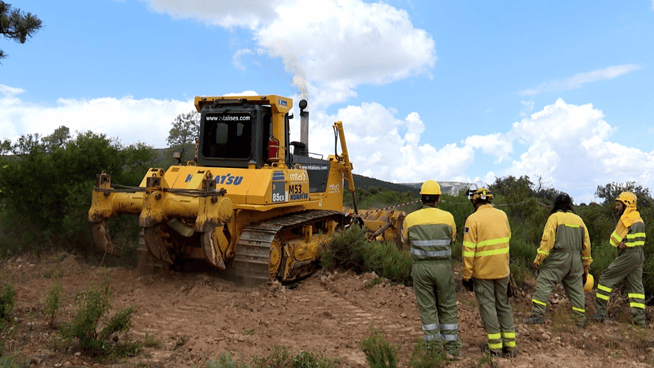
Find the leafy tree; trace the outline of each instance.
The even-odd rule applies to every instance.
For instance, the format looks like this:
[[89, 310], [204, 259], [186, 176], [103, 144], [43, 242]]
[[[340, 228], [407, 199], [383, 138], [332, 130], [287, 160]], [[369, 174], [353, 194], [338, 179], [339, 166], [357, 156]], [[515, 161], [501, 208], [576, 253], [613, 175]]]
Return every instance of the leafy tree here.
[[41, 139], [38, 134], [21, 136], [11, 148], [15, 156], [0, 156], [0, 237], [0, 251], [11, 253], [22, 250], [38, 251], [49, 246], [86, 246], [92, 237], [86, 217], [91, 204], [91, 194], [97, 174], [104, 170], [112, 176], [112, 182], [127, 185], [138, 185], [155, 156], [152, 148], [139, 144], [125, 147], [113, 139], [91, 132], [78, 133], [76, 137], [68, 139], [68, 128], [60, 127], [54, 134]]
[[44, 144], [47, 152], [52, 152], [58, 148], [62, 148], [71, 138], [70, 131], [69, 127], [61, 126], [56, 129], [52, 135], [41, 138]]
[[196, 111], [190, 111], [192, 112], [179, 114], [172, 123], [173, 127], [170, 129], [167, 141], [169, 147], [176, 149], [181, 153], [182, 158], [187, 158], [189, 152], [194, 151], [194, 146], [195, 140], [199, 138], [200, 118], [200, 114]]
[[[23, 12], [19, 9], [14, 8], [10, 5], [0, 0], [0, 33], [6, 38], [13, 40], [22, 44], [29, 38], [31, 38], [42, 26], [42, 22], [39, 18], [32, 14]], [[6, 55], [3, 50], [0, 50], [0, 59], [6, 58]]]

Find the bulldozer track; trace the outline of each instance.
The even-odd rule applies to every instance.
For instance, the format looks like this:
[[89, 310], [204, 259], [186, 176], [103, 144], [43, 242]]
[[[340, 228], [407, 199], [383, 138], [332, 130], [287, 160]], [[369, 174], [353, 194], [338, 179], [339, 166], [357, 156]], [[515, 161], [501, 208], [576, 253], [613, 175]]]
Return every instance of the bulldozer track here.
[[234, 258], [232, 262], [232, 267], [236, 276], [249, 281], [257, 283], [262, 283], [270, 280], [269, 263], [270, 248], [275, 237], [282, 229], [286, 230], [300, 226], [331, 218], [337, 220], [340, 224], [345, 216], [342, 212], [325, 210], [310, 210], [252, 224], [244, 228], [236, 244], [236, 249]]

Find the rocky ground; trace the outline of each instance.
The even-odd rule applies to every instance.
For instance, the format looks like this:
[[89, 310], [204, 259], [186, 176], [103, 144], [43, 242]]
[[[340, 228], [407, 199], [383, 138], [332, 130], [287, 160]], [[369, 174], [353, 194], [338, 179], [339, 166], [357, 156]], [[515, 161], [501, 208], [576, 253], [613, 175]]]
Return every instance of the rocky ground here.
[[[297, 284], [286, 286], [276, 283], [254, 287], [244, 287], [218, 277], [215, 273], [197, 272], [144, 274], [133, 268], [104, 268], [90, 265], [74, 255], [60, 255], [45, 257], [20, 257], [0, 261], [0, 284], [12, 283], [16, 289], [15, 330], [5, 343], [5, 353], [20, 357], [38, 367], [79, 366], [126, 367], [201, 367], [224, 352], [241, 361], [256, 356], [267, 356], [275, 346], [287, 347], [294, 353], [303, 350], [321, 353], [330, 358], [337, 358], [343, 367], [367, 367], [365, 357], [358, 345], [369, 333], [369, 326], [384, 330], [389, 341], [400, 345], [400, 364], [405, 367], [410, 358], [414, 343], [422, 337], [421, 324], [412, 288], [382, 282], [368, 289], [363, 283], [376, 277], [372, 274], [360, 275], [320, 272]], [[530, 311], [530, 294], [534, 288], [533, 279], [513, 301], [519, 356], [513, 359], [496, 358], [491, 362], [484, 362], [479, 347], [486, 339], [473, 294], [466, 291], [458, 292], [459, 322], [464, 358], [450, 363], [451, 367], [477, 367], [481, 365], [500, 367], [645, 367], [654, 365], [654, 335], [652, 327], [642, 330], [628, 324], [629, 314], [624, 302], [614, 303], [612, 315], [618, 321], [605, 324], [591, 324], [579, 331], [569, 319], [570, 306], [560, 290], [553, 292], [547, 324], [533, 327], [519, 323]], [[74, 346], [65, 351], [53, 350], [52, 341], [58, 334], [57, 327], [73, 318], [76, 308], [73, 298], [77, 291], [88, 288], [91, 282], [99, 285], [106, 274], [114, 291], [112, 310], [132, 306], [136, 307], [129, 338], [146, 342], [146, 333], [151, 343], [134, 356], [112, 361], [90, 356]], [[64, 300], [53, 329], [41, 312], [46, 291], [57, 279], [63, 284]], [[593, 292], [587, 294], [587, 309], [592, 311]]]

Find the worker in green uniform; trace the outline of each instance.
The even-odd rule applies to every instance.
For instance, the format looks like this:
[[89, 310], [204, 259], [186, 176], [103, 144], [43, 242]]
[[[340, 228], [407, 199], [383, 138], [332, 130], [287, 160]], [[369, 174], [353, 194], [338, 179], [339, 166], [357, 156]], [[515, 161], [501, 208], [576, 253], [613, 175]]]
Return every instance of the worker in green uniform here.
[[549, 296], [555, 286], [561, 282], [572, 305], [572, 310], [578, 327], [583, 328], [585, 324], [585, 307], [584, 286], [592, 260], [591, 255], [591, 245], [588, 231], [586, 225], [580, 217], [573, 213], [573, 202], [570, 196], [564, 192], [555, 197], [554, 205], [545, 227], [540, 246], [533, 264], [539, 272], [536, 291], [532, 299], [532, 315], [523, 321], [527, 324], [539, 324], [545, 321], [544, 316]]
[[607, 306], [612, 288], [624, 280], [629, 299], [633, 323], [639, 327], [646, 328], [645, 298], [642, 277], [644, 265], [645, 225], [637, 209], [637, 196], [630, 192], [622, 192], [615, 201], [615, 210], [621, 215], [614, 231], [610, 237], [610, 244], [618, 249], [618, 255], [608, 268], [601, 274], [598, 284], [596, 295], [596, 314], [592, 315], [589, 319], [602, 322], [608, 318]]
[[413, 212], [406, 216], [403, 226], [403, 239], [410, 244], [413, 262], [412, 271], [413, 288], [415, 293], [424, 332], [424, 341], [441, 344], [452, 358], [459, 357], [462, 344], [458, 336], [458, 329], [456, 295], [456, 288], [451, 263], [451, 243], [455, 240], [456, 232], [456, 227], [453, 216], [448, 212], [436, 208], [440, 200], [441, 190], [439, 184], [431, 179], [422, 184], [420, 193], [423, 208]]
[[508, 289], [510, 281], [509, 256], [509, 244], [511, 232], [507, 216], [504, 212], [491, 206], [493, 196], [485, 183], [479, 182], [472, 185], [468, 192], [468, 196], [476, 211], [467, 218], [464, 229], [462, 254], [463, 258], [462, 278], [464, 286], [469, 290], [474, 291], [479, 307], [480, 314], [487, 333], [487, 342], [482, 347], [482, 351], [498, 356], [514, 357], [517, 355], [514, 324], [511, 307], [508, 297]]

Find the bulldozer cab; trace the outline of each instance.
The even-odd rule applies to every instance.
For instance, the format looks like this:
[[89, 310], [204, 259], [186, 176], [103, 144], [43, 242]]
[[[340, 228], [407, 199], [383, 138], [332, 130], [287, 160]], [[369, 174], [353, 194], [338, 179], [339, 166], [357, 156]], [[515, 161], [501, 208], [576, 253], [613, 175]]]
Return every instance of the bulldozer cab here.
[[288, 146], [288, 134], [289, 118], [288, 111], [292, 102], [283, 98], [263, 98], [258, 97], [220, 98], [202, 98], [196, 101], [196, 108], [201, 112], [198, 166], [246, 168], [250, 167], [261, 168], [267, 165], [286, 166], [290, 165]]

